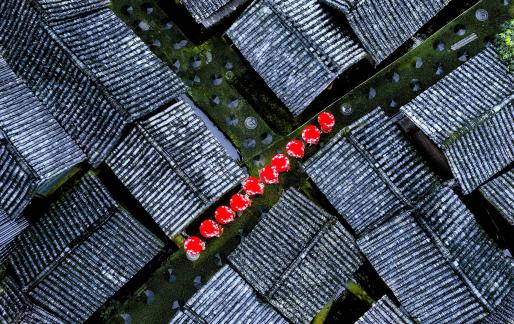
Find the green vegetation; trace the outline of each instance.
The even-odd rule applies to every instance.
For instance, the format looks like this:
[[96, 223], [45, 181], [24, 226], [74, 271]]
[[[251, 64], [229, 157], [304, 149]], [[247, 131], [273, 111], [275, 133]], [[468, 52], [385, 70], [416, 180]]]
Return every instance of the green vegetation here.
[[320, 311], [314, 319], [313, 318], [312, 324], [323, 324], [327, 318], [329, 314], [332, 304], [330, 303], [320, 310]]
[[371, 298], [365, 290], [358, 284], [352, 281], [350, 281], [347, 286], [348, 291], [349, 291], [360, 299], [366, 302], [370, 305], [371, 305], [375, 302], [373, 298]]
[[503, 27], [502, 32], [498, 34], [496, 40], [495, 44], [500, 57], [504, 60], [508, 67], [509, 71], [514, 72], [514, 18], [504, 24]]
[[[157, 6], [157, 1], [139, 0], [112, 0], [112, 7], [116, 14], [126, 22], [152, 49], [154, 53], [173, 69], [189, 88], [189, 94], [194, 101], [214, 122], [228, 137], [239, 150], [243, 157], [248, 159], [257, 154], [279, 137], [243, 97], [232, 84], [233, 80], [248, 72], [238, 54], [220, 37], [216, 36], [201, 44], [196, 45], [169, 19], [164, 11]], [[245, 128], [245, 121], [246, 117], [255, 117], [257, 122], [254, 129]], [[244, 146], [245, 141], [255, 143]]]
[[[491, 41], [500, 30], [501, 24], [509, 18], [508, 9], [498, 0], [482, 0], [478, 4], [434, 34], [420, 45], [326, 108], [336, 116], [337, 122], [332, 135], [323, 135], [323, 142], [327, 142], [330, 138], [356, 120], [380, 105], [390, 115], [397, 113], [400, 107], [462, 63], [459, 58], [466, 54], [471, 57], [482, 50], [487, 42]], [[334, 210], [324, 200], [320, 193], [300, 170], [299, 161], [293, 161], [291, 173], [281, 176], [281, 185], [267, 186], [265, 196], [254, 200], [252, 207], [232, 224], [226, 227], [222, 238], [208, 241], [207, 248], [198, 261], [192, 263], [186, 259], [182, 250], [174, 253], [159, 268], [148, 275], [148, 280], [131, 294], [114, 299], [105, 306], [101, 314], [102, 320], [110, 322], [121, 322], [120, 314], [129, 313], [133, 323], [168, 323], [173, 313], [171, 304], [176, 300], [185, 301], [196, 291], [193, 285], [194, 277], [200, 275], [204, 282], [220, 268], [214, 261], [217, 252], [224, 259], [238, 244], [240, 230], [248, 233], [258, 221], [260, 213], [275, 204], [284, 188], [297, 187], [310, 198], [319, 203], [329, 211]], [[262, 119], [258, 119], [258, 131], [252, 133], [244, 129], [232, 129], [227, 127], [225, 121], [226, 114], [225, 107], [212, 107], [207, 100], [213, 93], [220, 93], [224, 100], [239, 94], [230, 84], [236, 80], [242, 80], [246, 70], [233, 50], [221, 39], [214, 37], [198, 47], [190, 44], [179, 51], [172, 49], [172, 44], [183, 35], [174, 28], [170, 30], [163, 29], [162, 23], [166, 18], [163, 12], [156, 10], [151, 18], [139, 10], [142, 0], [115, 0], [113, 5], [117, 12], [133, 27], [141, 20], [147, 20], [151, 27], [148, 32], [137, 32], [150, 45], [157, 36], [161, 41], [161, 47], [153, 47], [157, 54], [172, 66], [175, 60], [179, 60], [182, 67], [189, 64], [191, 56], [198, 55], [202, 57], [203, 68], [197, 72], [203, 81], [213, 73], [220, 73], [224, 57], [229, 57], [234, 65], [234, 80], [230, 74], [231, 82], [222, 82], [221, 92], [210, 86], [191, 87], [190, 95], [211, 117], [239, 148], [246, 133], [257, 137], [261, 132], [271, 131]], [[276, 151], [282, 151], [287, 140], [299, 136], [301, 127], [282, 138], [273, 137], [276, 141], [261, 153], [259, 144], [252, 152], [242, 152], [252, 174], [257, 174], [258, 165], [252, 162], [259, 160], [267, 162]], [[361, 289], [356, 285], [351, 284], [346, 298], [368, 304], [377, 296], [370, 297], [368, 288]], [[452, 50], [451, 46], [474, 32], [478, 38], [457, 51]], [[246, 115], [257, 116], [252, 108], [245, 103], [235, 113], [242, 123]], [[488, 21], [480, 22], [474, 16], [478, 8], [486, 9], [490, 13]], [[143, 298], [145, 288], [155, 292], [155, 301], [147, 306]], [[185, 67], [178, 72], [185, 81], [195, 72]], [[126, 4], [131, 4], [135, 10], [129, 18], [124, 12]], [[167, 270], [172, 268], [177, 280], [171, 284]], [[320, 146], [312, 146], [307, 149], [306, 158], [314, 153]], [[462, 26], [466, 27], [464, 35], [459, 35], [454, 31]], [[341, 113], [341, 106], [351, 107], [351, 113]], [[419, 88], [411, 88], [414, 79], [419, 81]], [[392, 80], [395, 71], [400, 77], [397, 83]], [[204, 219], [212, 216], [212, 210], [199, 218]], [[435, 72], [440, 65], [444, 72], [438, 76]], [[370, 99], [370, 88], [376, 90], [376, 95]], [[416, 67], [417, 58], [421, 58], [423, 65]], [[438, 52], [438, 46], [442, 41], [444, 48]], [[314, 117], [305, 124], [316, 122]], [[322, 322], [325, 315], [317, 317]], [[206, 64], [210, 57], [212, 53], [212, 61]], [[393, 98], [396, 105], [390, 105]], [[228, 203], [226, 199], [219, 204]]]

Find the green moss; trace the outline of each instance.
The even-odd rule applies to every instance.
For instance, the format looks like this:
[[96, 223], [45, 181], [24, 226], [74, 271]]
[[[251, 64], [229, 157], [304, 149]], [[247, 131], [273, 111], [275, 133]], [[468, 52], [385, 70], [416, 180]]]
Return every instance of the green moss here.
[[327, 305], [313, 318], [312, 324], [324, 324], [329, 314], [332, 305], [331, 303]]
[[371, 298], [365, 290], [358, 284], [353, 281], [350, 280], [348, 284], [347, 285], [347, 290], [361, 300], [367, 302], [370, 306], [375, 302], [373, 298]]
[[495, 43], [498, 52], [500, 57], [507, 65], [509, 71], [514, 72], [514, 19], [507, 22], [503, 25], [502, 32], [497, 35]]

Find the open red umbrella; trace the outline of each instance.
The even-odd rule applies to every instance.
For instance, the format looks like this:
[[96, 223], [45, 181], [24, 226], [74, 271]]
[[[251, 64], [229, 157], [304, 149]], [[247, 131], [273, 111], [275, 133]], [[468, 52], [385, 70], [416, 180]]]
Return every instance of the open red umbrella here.
[[240, 213], [247, 209], [247, 208], [251, 206], [252, 202], [250, 198], [248, 196], [238, 193], [232, 196], [230, 200], [230, 206], [235, 212]]
[[307, 125], [302, 131], [302, 137], [305, 142], [309, 144], [318, 144], [320, 139], [321, 132], [320, 131], [317, 126], [311, 125]]
[[220, 237], [223, 232], [223, 230], [222, 226], [217, 223], [216, 221], [209, 219], [207, 219], [202, 222], [199, 227], [201, 235], [206, 238]]
[[262, 195], [264, 193], [264, 189], [265, 187], [263, 183], [259, 181], [259, 179], [253, 176], [249, 177], [243, 181], [242, 185], [243, 189], [248, 196]]
[[332, 130], [335, 124], [335, 119], [334, 115], [328, 112], [323, 112], [318, 115], [318, 122], [323, 133], [330, 133]]
[[200, 254], [205, 248], [205, 242], [196, 236], [190, 236], [185, 240], [184, 245], [184, 249], [186, 253], [186, 254], [190, 260], [197, 260]]
[[262, 168], [261, 168], [259, 172], [260, 180], [266, 184], [275, 184], [279, 182], [279, 173], [275, 167], [271, 166], [266, 166]]
[[233, 222], [235, 218], [235, 213], [230, 207], [226, 206], [221, 206], [217, 208], [216, 208], [214, 216], [217, 222], [224, 225]]
[[286, 155], [282, 154], [276, 154], [271, 160], [271, 166], [275, 168], [279, 173], [287, 172], [290, 171], [290, 163], [289, 159]]
[[303, 142], [299, 140], [292, 140], [287, 143], [286, 148], [287, 154], [292, 157], [297, 158], [303, 158], [305, 153], [305, 147]]

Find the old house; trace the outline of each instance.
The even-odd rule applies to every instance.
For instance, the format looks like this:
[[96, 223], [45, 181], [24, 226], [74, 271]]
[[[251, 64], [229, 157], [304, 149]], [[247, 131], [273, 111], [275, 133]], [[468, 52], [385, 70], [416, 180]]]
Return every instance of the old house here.
[[181, 100], [175, 104], [145, 120], [138, 122], [128, 135], [116, 148], [108, 158], [107, 163], [117, 176], [169, 237], [175, 236], [195, 218], [214, 203], [224, 194], [237, 185], [246, 176], [246, 171], [230, 158], [224, 148], [210, 132], [188, 103]]
[[11, 261], [17, 278], [21, 283], [21, 289], [35, 303], [44, 307], [47, 311], [68, 322], [83, 322], [156, 255], [163, 245], [154, 235], [116, 203], [97, 178], [91, 174], [87, 174], [57, 198], [35, 223], [20, 234], [15, 241], [15, 247], [11, 255]]
[[401, 109], [443, 152], [447, 158], [453, 173], [465, 194], [469, 193], [514, 161], [514, 103], [514, 75], [508, 72], [505, 64], [500, 60], [492, 47], [488, 47], [482, 52], [468, 61], [421, 94]]
[[37, 1], [21, 0], [0, 3], [0, 53], [14, 73], [26, 82], [27, 86], [47, 109], [86, 155], [93, 166], [99, 165], [119, 139], [126, 124], [155, 110], [185, 91], [184, 86], [174, 73], [163, 64], [125, 24], [115, 16], [107, 6], [107, 2], [64, 0], [57, 3], [45, 0]]
[[363, 260], [352, 236], [335, 217], [329, 214], [294, 189], [288, 189], [282, 196], [279, 201], [261, 220], [235, 251], [229, 257], [229, 262], [234, 268], [266, 301], [272, 305], [289, 321], [299, 323], [309, 322], [325, 305], [334, 300], [346, 289], [347, 282], [361, 265]]
[[299, 114], [342, 73], [358, 61], [364, 58], [364, 52], [360, 46], [351, 39], [347, 31], [341, 26], [337, 24], [329, 12], [316, 0], [259, 0], [254, 2], [230, 28], [227, 34], [241, 53], [290, 111], [295, 115]]
[[343, 13], [346, 17], [353, 31], [357, 36], [360, 42], [365, 49], [371, 56], [376, 64], [379, 64], [414, 35], [423, 26], [448, 4], [452, 0], [332, 0], [319, 0], [327, 5]]

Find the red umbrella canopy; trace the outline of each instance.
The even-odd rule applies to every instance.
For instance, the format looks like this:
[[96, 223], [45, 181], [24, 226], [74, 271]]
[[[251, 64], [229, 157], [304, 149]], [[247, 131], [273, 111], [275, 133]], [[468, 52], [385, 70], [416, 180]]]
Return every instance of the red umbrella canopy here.
[[198, 256], [205, 248], [205, 243], [201, 239], [196, 236], [190, 236], [185, 240], [184, 244], [184, 248], [185, 252], [191, 256]]
[[215, 211], [215, 220], [221, 224], [228, 224], [234, 221], [235, 217], [235, 213], [230, 207], [226, 206], [219, 206]]
[[302, 141], [298, 140], [292, 140], [287, 143], [286, 148], [287, 154], [292, 157], [297, 158], [303, 158], [305, 153], [305, 149], [304, 144]]
[[287, 172], [290, 171], [290, 162], [287, 156], [283, 154], [276, 154], [271, 160], [271, 166], [275, 168], [279, 173]]
[[316, 126], [312, 125], [307, 125], [302, 131], [302, 137], [305, 142], [309, 144], [318, 144], [320, 139], [321, 132], [320, 131]]
[[266, 184], [275, 184], [279, 182], [279, 173], [275, 167], [271, 166], [264, 166], [259, 172], [260, 179]]
[[240, 213], [247, 209], [247, 208], [251, 206], [252, 202], [250, 198], [248, 196], [238, 193], [232, 196], [230, 200], [230, 207], [236, 212]]
[[334, 115], [328, 112], [323, 112], [319, 114], [318, 118], [318, 122], [323, 133], [330, 133], [332, 130], [335, 124], [335, 119]]
[[262, 195], [264, 192], [264, 188], [265, 188], [264, 184], [259, 181], [259, 179], [253, 176], [249, 177], [243, 181], [242, 185], [243, 189], [246, 193], [249, 196]]
[[217, 223], [216, 221], [209, 219], [204, 221], [200, 224], [200, 232], [203, 237], [207, 238], [220, 237], [223, 232], [223, 230], [222, 226]]

